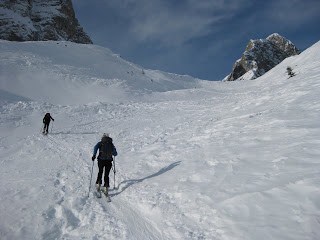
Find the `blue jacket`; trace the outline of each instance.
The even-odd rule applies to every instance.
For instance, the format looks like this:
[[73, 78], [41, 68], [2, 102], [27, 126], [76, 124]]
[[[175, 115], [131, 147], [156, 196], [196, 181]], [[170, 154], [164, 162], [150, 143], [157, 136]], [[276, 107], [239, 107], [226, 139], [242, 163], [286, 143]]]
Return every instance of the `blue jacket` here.
[[[93, 155], [96, 156], [98, 149], [100, 149], [101, 143], [101, 141], [97, 143], [94, 147]], [[112, 146], [112, 154], [113, 156], [117, 156], [117, 151], [114, 145], [112, 143], [113, 148]], [[101, 159], [98, 155], [98, 160], [107, 160], [111, 161], [113, 160], [112, 158], [106, 159]]]

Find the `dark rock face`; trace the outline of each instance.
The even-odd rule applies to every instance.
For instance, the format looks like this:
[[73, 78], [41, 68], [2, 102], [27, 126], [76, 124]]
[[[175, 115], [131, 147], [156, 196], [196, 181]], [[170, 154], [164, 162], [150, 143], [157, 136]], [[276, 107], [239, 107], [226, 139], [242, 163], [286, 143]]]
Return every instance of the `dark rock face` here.
[[[292, 42], [279, 35], [275, 33], [271, 35], [266, 39], [252, 40], [251, 39], [247, 46], [245, 51], [242, 56], [241, 59], [237, 60], [233, 67], [232, 72], [224, 79], [227, 81], [233, 81], [239, 79], [254, 79], [262, 75], [274, 67], [281, 62], [286, 58], [290, 56], [296, 55], [300, 53], [299, 51]], [[242, 76], [247, 75], [244, 77]]]
[[71, 0], [1, 0], [0, 5], [0, 38], [5, 40], [14, 41], [42, 41], [53, 40], [57, 41], [62, 40], [70, 41], [78, 43], [83, 43], [87, 44], [92, 42], [89, 36], [86, 34], [76, 18]]

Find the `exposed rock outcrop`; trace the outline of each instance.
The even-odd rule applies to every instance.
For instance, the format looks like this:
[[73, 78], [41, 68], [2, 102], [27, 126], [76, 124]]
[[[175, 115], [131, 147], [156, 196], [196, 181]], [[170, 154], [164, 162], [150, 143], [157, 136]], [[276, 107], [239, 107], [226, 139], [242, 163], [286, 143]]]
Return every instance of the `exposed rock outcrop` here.
[[287, 57], [299, 54], [300, 52], [293, 43], [280, 35], [275, 33], [264, 39], [250, 40], [241, 58], [237, 60], [233, 67], [232, 72], [223, 80], [228, 81], [233, 81], [239, 79], [241, 80], [246, 79], [254, 79], [262, 75], [274, 67], [281, 62]]
[[57, 40], [55, 41], [64, 40], [79, 43], [92, 43], [90, 37], [86, 34], [76, 18], [71, 0], [45, 0], [47, 1], [39, 0], [2, 0], [0, 3], [0, 38], [5, 40], [14, 41], [38, 41]]

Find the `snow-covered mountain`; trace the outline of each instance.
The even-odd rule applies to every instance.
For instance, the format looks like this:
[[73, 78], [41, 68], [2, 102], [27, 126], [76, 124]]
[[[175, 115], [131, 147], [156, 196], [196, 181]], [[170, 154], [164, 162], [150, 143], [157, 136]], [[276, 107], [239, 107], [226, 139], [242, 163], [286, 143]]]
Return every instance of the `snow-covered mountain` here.
[[293, 43], [289, 40], [276, 33], [275, 33], [264, 39], [250, 40], [247, 45], [246, 49], [241, 58], [237, 60], [233, 67], [232, 72], [223, 80], [228, 81], [233, 81], [238, 79], [243, 80], [251, 80], [261, 76], [268, 71], [284, 60], [285, 58], [299, 54], [300, 52]]
[[15, 41], [30, 41], [65, 40], [80, 43], [92, 43], [91, 39], [84, 31], [80, 25], [75, 15], [71, 0], [45, 0], [47, 1], [39, 0], [1, 0], [0, 5], [0, 39]]
[[[7, 41], [0, 40], [0, 49], [2, 58], [0, 60], [0, 89], [27, 98], [38, 101], [44, 101], [59, 104], [80, 104], [99, 101], [108, 102], [115, 102], [124, 101], [138, 97], [143, 93], [152, 92], [159, 92], [198, 87], [200, 85], [198, 80], [186, 75], [185, 76], [153, 70], [148, 70], [122, 59], [119, 55], [115, 54], [108, 49], [99, 46], [83, 44], [81, 45], [70, 42], [54, 42], [50, 41], [40, 42], [30, 42], [14, 43]], [[38, 88], [38, 92], [33, 90]]]
[[[75, 240], [81, 239], [180, 240], [210, 239], [223, 240], [289, 239], [294, 240], [320, 239], [319, 221], [320, 217], [320, 122], [320, 41], [297, 56], [287, 58], [255, 81], [209, 82], [157, 71], [145, 70], [120, 58], [105, 48], [66, 42], [31, 42], [17, 43], [2, 41], [0, 45], [0, 166], [0, 240], [22, 239]], [[116, 174], [110, 173], [111, 188], [111, 204], [94, 196], [94, 184], [97, 174], [97, 163], [91, 161], [93, 147], [105, 132], [109, 133], [119, 153], [115, 161]], [[43, 115], [49, 111], [55, 120], [50, 126], [50, 133], [46, 136], [41, 135]], [[285, 70], [289, 65], [297, 75], [290, 78]]]

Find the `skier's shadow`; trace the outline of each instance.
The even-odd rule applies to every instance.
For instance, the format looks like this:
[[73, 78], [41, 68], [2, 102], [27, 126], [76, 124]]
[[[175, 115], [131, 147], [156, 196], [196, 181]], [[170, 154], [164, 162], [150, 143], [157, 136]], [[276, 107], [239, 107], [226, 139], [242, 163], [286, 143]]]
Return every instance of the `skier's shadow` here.
[[[121, 189], [122, 190], [115, 193], [109, 193], [110, 197], [115, 196], [120, 194], [124, 191], [129, 187], [135, 184], [140, 183], [145, 180], [148, 179], [158, 176], [165, 173], [170, 170], [177, 166], [181, 163], [181, 161], [177, 161], [165, 167], [164, 167], [157, 172], [155, 173], [140, 179], [135, 179], [125, 180], [120, 183], [117, 187], [116, 190]], [[125, 186], [122, 186], [123, 185]]]
[[88, 135], [93, 134], [97, 134], [100, 132], [74, 132], [68, 131], [64, 132], [63, 131], [59, 132], [49, 133], [52, 135], [68, 134], [81, 135]]

